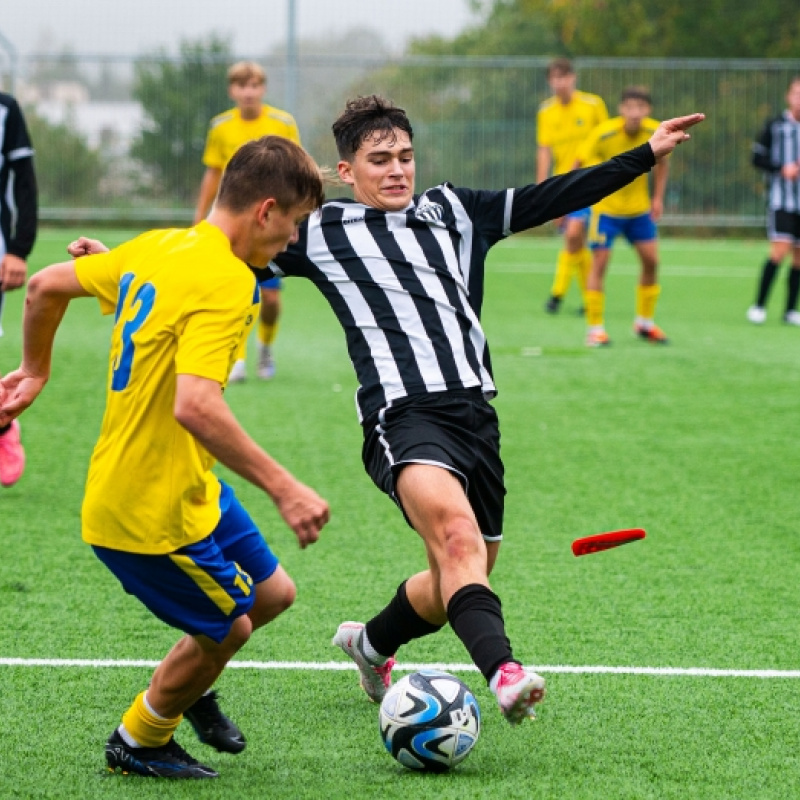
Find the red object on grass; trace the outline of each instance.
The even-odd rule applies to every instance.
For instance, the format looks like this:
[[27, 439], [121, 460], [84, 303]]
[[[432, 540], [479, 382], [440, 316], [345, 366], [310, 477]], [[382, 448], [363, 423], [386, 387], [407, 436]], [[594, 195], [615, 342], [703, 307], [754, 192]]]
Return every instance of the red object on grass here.
[[572, 551], [575, 556], [580, 556], [605, 550], [616, 547], [645, 538], [646, 534], [643, 529], [635, 528], [604, 533], [578, 538], [572, 544]]

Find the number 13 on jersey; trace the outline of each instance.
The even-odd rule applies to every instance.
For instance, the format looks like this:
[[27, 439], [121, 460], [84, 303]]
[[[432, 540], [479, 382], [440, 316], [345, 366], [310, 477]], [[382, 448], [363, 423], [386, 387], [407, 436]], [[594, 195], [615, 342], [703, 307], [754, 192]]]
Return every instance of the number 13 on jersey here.
[[[122, 391], [128, 386], [135, 357], [135, 345], [133, 338], [145, 321], [152, 310], [155, 301], [156, 293], [155, 287], [150, 283], [143, 283], [136, 292], [128, 308], [133, 312], [133, 316], [123, 323], [121, 334], [120, 352], [113, 365], [111, 391]], [[126, 308], [126, 303], [131, 285], [135, 277], [133, 273], [126, 273], [120, 280], [119, 293], [114, 322], [118, 325], [121, 314]]]

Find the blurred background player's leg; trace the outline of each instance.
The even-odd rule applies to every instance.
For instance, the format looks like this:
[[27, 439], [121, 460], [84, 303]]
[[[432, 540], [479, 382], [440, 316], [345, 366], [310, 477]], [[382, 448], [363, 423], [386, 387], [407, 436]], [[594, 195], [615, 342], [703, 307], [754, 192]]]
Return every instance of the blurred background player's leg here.
[[641, 263], [641, 278], [636, 290], [636, 312], [634, 324], [634, 331], [639, 338], [658, 344], [668, 344], [668, 338], [660, 328], [656, 325], [654, 320], [656, 307], [661, 288], [658, 284], [658, 258], [657, 239], [653, 238], [645, 241], [634, 241], [633, 245], [637, 252]]
[[273, 346], [278, 330], [281, 307], [281, 282], [279, 277], [263, 283], [261, 290], [261, 299], [260, 316], [258, 328], [259, 350], [258, 366], [257, 373], [259, 378], [268, 380], [274, 377], [276, 369], [273, 350]]
[[[757, 288], [757, 295], [754, 303], [747, 311], [747, 319], [754, 324], [762, 324], [766, 321], [768, 300], [782, 261], [793, 251], [793, 264], [800, 265], [800, 248], [794, 246], [792, 230], [795, 223], [793, 214], [778, 210], [772, 210], [768, 213], [767, 232], [770, 243], [768, 258], [763, 264]], [[789, 300], [793, 280], [790, 273], [787, 297], [787, 312], [784, 316], [785, 321], [790, 309]], [[792, 308], [796, 308], [797, 297]]]
[[798, 300], [798, 296], [800, 293], [800, 249], [795, 247], [793, 263], [787, 277], [787, 288], [786, 309], [782, 320], [789, 325], [800, 326], [800, 311], [797, 310]]
[[[591, 255], [586, 245], [586, 230], [590, 210], [585, 209], [567, 216], [564, 221], [564, 245], [558, 256], [555, 274], [550, 296], [545, 305], [545, 310], [549, 313], [557, 313], [574, 277], [576, 278], [581, 292], [581, 306], [585, 306], [586, 283], [591, 266]], [[583, 313], [582, 307], [579, 313]]]

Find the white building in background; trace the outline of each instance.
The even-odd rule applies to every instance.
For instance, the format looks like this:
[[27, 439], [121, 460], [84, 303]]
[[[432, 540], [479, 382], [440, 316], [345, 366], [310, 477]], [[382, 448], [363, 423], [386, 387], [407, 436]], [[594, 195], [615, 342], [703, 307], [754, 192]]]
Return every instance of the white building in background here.
[[90, 149], [101, 149], [110, 156], [122, 156], [128, 153], [131, 144], [142, 128], [144, 121], [144, 112], [140, 103], [136, 101], [91, 101], [88, 90], [83, 84], [76, 82], [55, 82], [48, 84], [44, 90], [32, 85], [21, 87], [18, 96], [23, 105], [32, 107], [37, 114], [51, 124], [66, 124], [84, 137]]

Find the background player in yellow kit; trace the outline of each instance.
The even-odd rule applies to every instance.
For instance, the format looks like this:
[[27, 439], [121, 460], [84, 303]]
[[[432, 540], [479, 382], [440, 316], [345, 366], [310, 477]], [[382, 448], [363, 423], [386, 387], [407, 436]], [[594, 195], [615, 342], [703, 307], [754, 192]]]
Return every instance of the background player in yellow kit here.
[[[662, 214], [669, 167], [666, 159], [659, 162], [654, 169], [652, 201], [647, 175], [642, 175], [624, 188], [606, 197], [592, 208], [589, 238], [593, 258], [586, 295], [587, 345], [593, 347], [606, 346], [611, 343], [604, 326], [604, 280], [615, 238], [622, 233], [637, 252], [641, 265], [641, 273], [636, 292], [636, 313], [633, 331], [641, 338], [658, 344], [667, 344], [667, 336], [653, 321], [660, 288], [658, 281], [657, 222]], [[620, 114], [597, 127], [579, 149], [579, 162], [585, 166], [604, 161], [647, 141], [658, 127], [659, 122], [651, 118], [652, 102], [649, 90], [642, 86], [629, 86], [623, 90], [619, 107]]]
[[[604, 102], [598, 95], [576, 90], [577, 77], [570, 60], [558, 57], [550, 62], [547, 73], [548, 83], [554, 95], [541, 104], [537, 117], [537, 184], [553, 174], [558, 175], [569, 171], [575, 167], [578, 148], [593, 128], [608, 119], [608, 113]], [[564, 245], [559, 255], [550, 297], [544, 307], [549, 313], [556, 313], [570, 285], [573, 275], [577, 277], [582, 292], [586, 291], [586, 279], [591, 265], [591, 256], [586, 246], [586, 234], [589, 218], [589, 209], [583, 209], [566, 216], [561, 223], [564, 235]]]
[[[235, 152], [245, 143], [265, 135], [281, 136], [301, 145], [298, 129], [294, 119], [289, 113], [263, 103], [266, 87], [266, 73], [258, 63], [243, 60], [231, 66], [228, 71], [228, 92], [236, 107], [214, 117], [211, 121], [203, 158], [206, 169], [201, 184], [194, 222], [204, 219], [210, 209], [219, 186], [223, 170]], [[272, 348], [277, 332], [280, 313], [280, 278], [261, 286], [261, 306], [258, 330], [259, 346], [258, 375], [263, 379], [271, 379], [275, 373], [275, 363]], [[246, 379], [246, 360], [247, 341], [245, 337], [231, 372], [230, 383]]]

